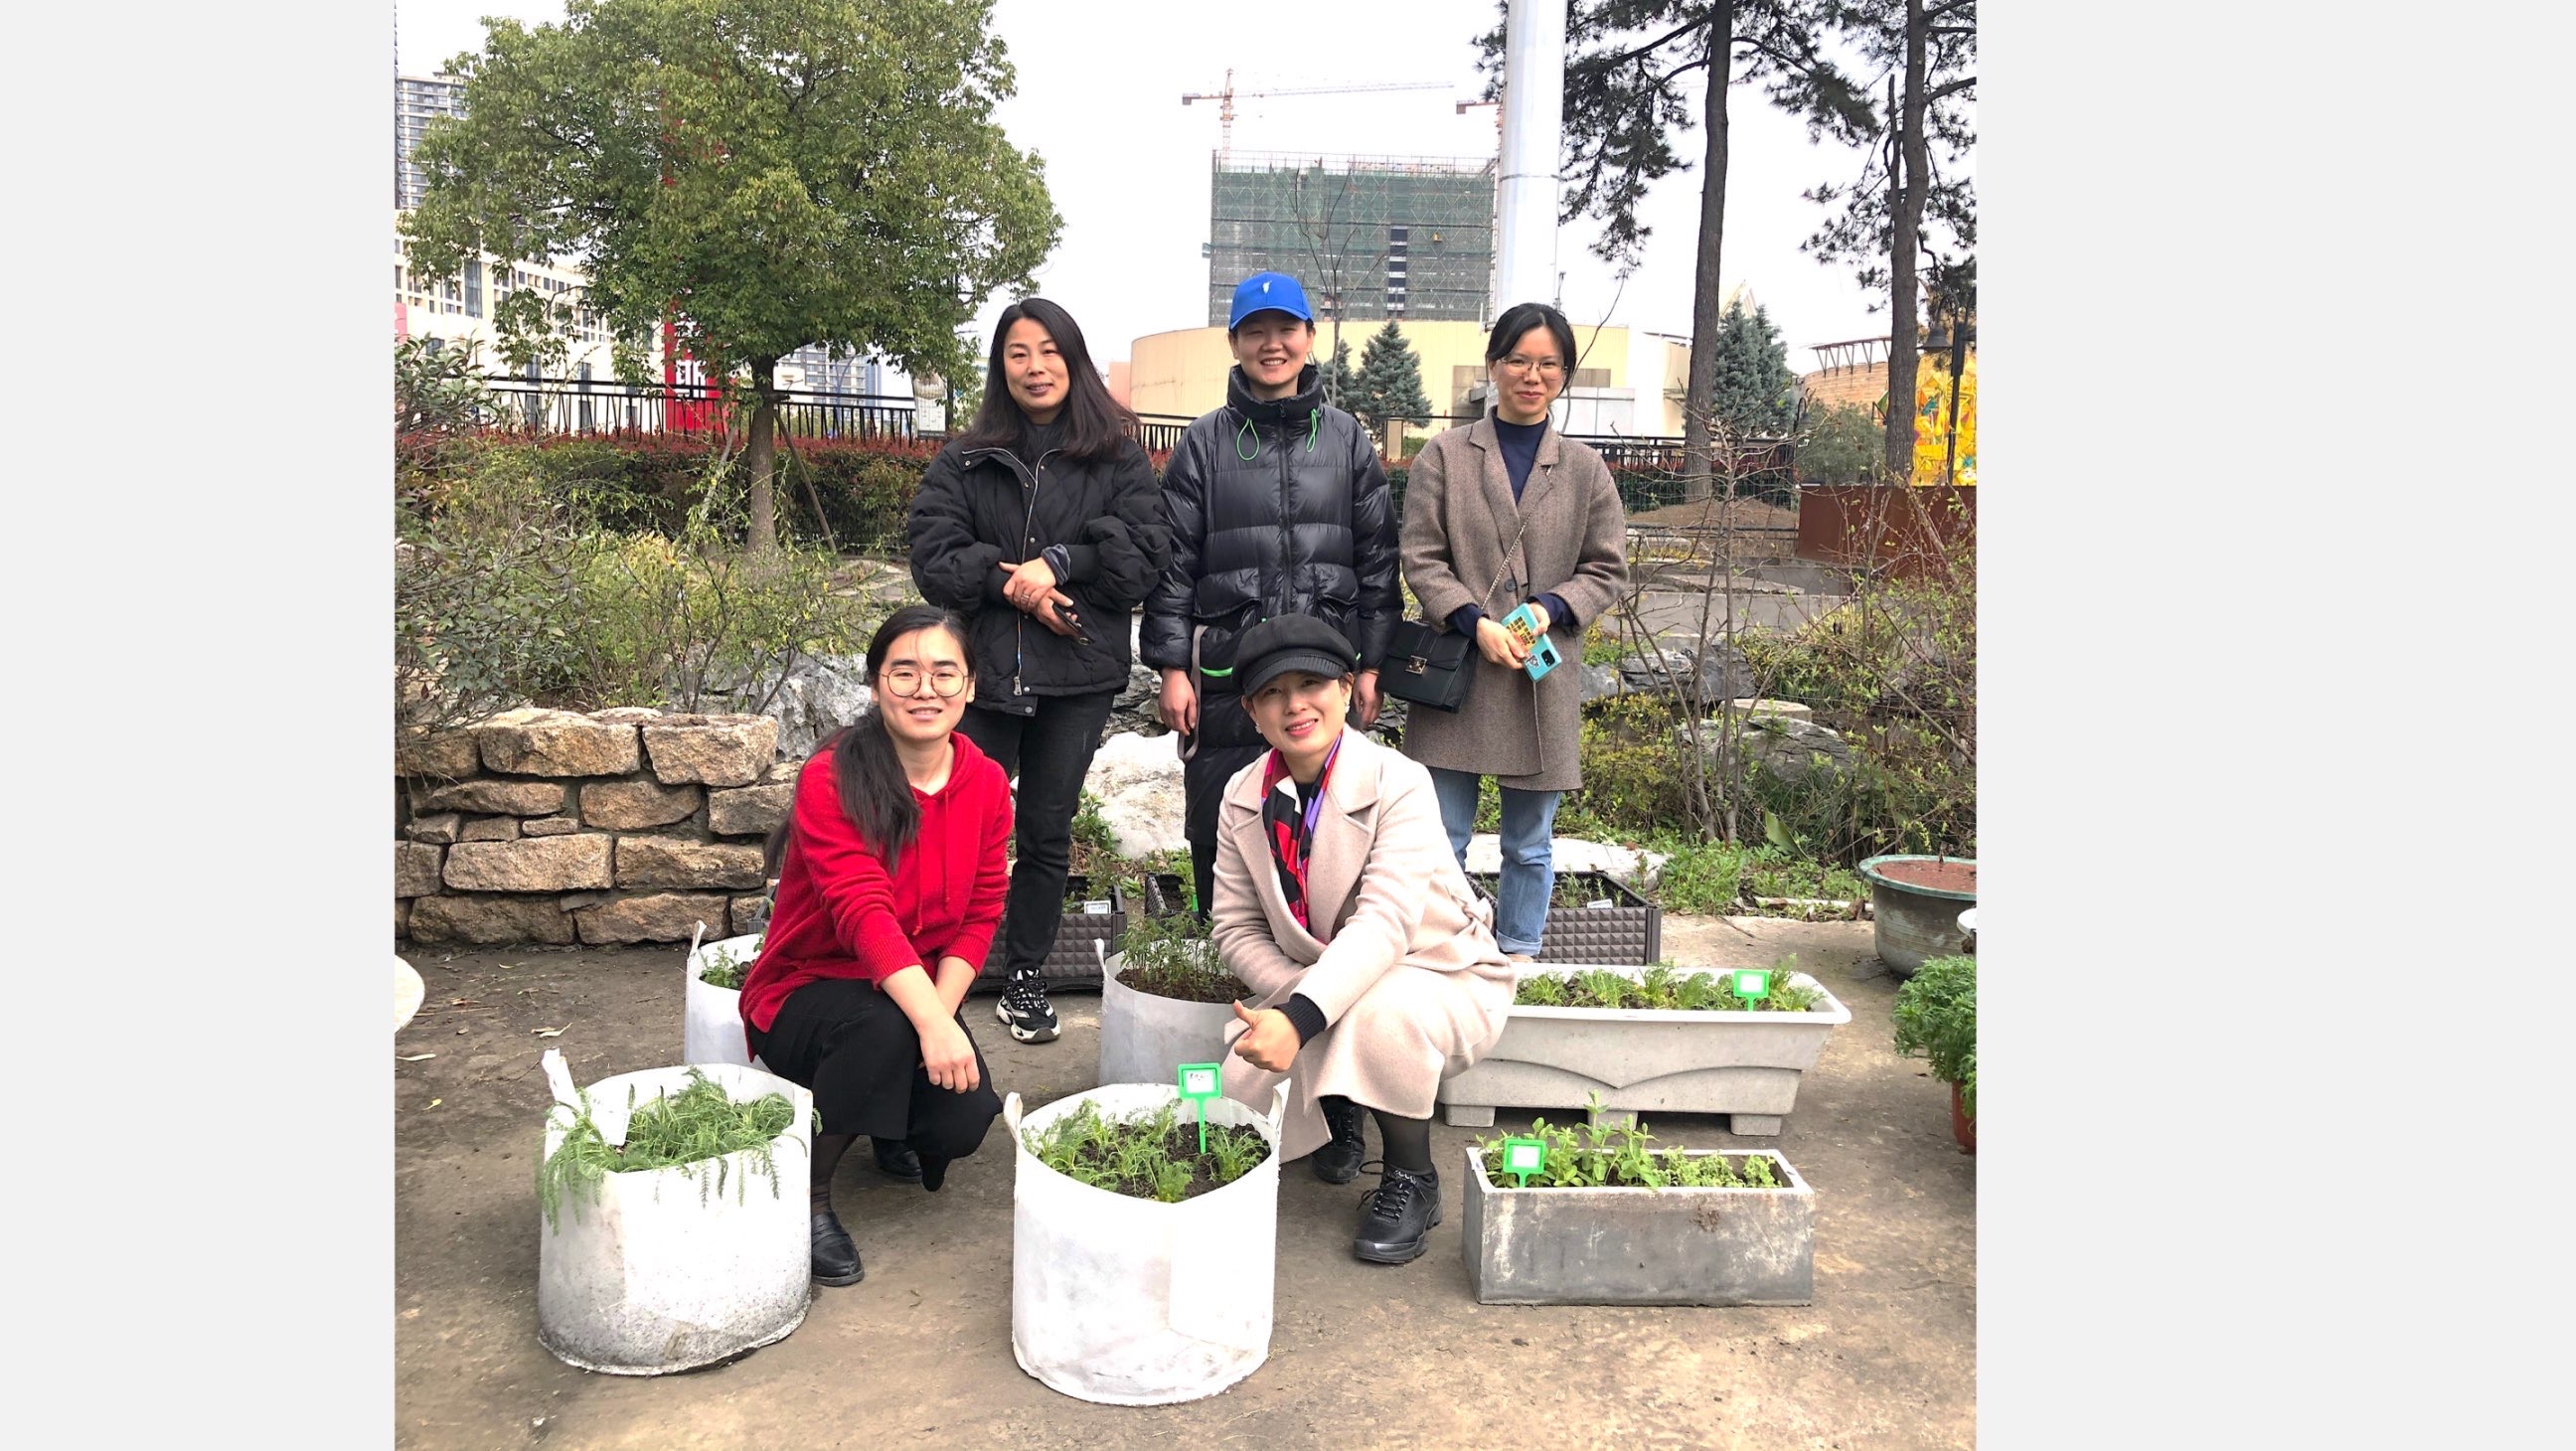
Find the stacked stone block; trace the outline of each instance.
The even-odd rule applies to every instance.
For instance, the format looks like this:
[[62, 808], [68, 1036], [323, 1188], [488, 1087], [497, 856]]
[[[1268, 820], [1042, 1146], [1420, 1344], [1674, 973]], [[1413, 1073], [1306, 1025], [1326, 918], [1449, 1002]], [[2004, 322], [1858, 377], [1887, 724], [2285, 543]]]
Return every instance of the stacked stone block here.
[[702, 921], [710, 938], [759, 930], [765, 890], [761, 841], [788, 811], [796, 765], [777, 761], [778, 725], [762, 715], [678, 715], [631, 707], [587, 713], [530, 708], [503, 713], [459, 730], [409, 735], [397, 741], [396, 936], [426, 943], [594, 944], [687, 941]]

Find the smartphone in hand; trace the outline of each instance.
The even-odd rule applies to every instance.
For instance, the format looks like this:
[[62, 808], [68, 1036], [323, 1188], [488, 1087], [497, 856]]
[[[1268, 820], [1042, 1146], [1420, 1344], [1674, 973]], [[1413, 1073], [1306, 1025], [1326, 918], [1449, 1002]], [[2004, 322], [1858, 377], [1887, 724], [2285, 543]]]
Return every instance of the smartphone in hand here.
[[1549, 636], [1538, 631], [1536, 620], [1525, 602], [1502, 619], [1501, 624], [1529, 652], [1523, 667], [1533, 680], [1542, 678], [1562, 661]]

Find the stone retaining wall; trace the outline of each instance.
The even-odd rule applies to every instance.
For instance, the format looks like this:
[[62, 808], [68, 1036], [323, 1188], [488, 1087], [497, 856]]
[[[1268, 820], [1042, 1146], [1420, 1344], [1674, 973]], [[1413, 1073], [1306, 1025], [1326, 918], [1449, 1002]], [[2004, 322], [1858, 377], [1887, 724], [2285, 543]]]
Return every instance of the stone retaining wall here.
[[395, 936], [421, 942], [584, 944], [687, 941], [702, 921], [709, 939], [759, 930], [767, 912], [761, 841], [788, 810], [798, 763], [778, 762], [778, 722], [757, 715], [686, 715], [625, 707], [586, 714], [542, 709], [513, 710], [460, 730], [401, 737], [396, 748]]

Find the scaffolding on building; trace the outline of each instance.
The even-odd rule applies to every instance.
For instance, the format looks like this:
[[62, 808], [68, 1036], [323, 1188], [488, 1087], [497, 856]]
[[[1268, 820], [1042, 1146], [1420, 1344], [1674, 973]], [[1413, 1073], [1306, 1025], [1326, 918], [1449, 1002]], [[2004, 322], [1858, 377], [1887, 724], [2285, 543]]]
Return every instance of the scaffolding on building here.
[[1235, 285], [1252, 273], [1271, 269], [1298, 277], [1320, 318], [1490, 321], [1495, 162], [1484, 159], [1267, 153], [1213, 154], [1209, 242], [1209, 324], [1224, 325]]

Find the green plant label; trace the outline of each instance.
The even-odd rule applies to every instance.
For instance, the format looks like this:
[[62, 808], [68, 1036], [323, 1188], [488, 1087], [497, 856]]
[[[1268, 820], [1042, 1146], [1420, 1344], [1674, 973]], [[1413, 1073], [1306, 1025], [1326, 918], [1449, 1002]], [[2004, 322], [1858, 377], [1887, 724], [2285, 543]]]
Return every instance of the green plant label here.
[[1772, 974], [1769, 970], [1755, 969], [1740, 969], [1730, 972], [1730, 992], [1748, 1004], [1767, 997], [1770, 992]]
[[1208, 1101], [1219, 1096], [1221, 1065], [1216, 1063], [1179, 1064], [1178, 1081], [1180, 1097], [1195, 1104], [1198, 1112], [1199, 1150], [1203, 1155], [1206, 1151], [1206, 1110]]
[[1507, 1138], [1502, 1142], [1503, 1158], [1503, 1172], [1516, 1176], [1521, 1187], [1526, 1187], [1530, 1176], [1543, 1171], [1547, 1155], [1546, 1141], [1538, 1138]]

